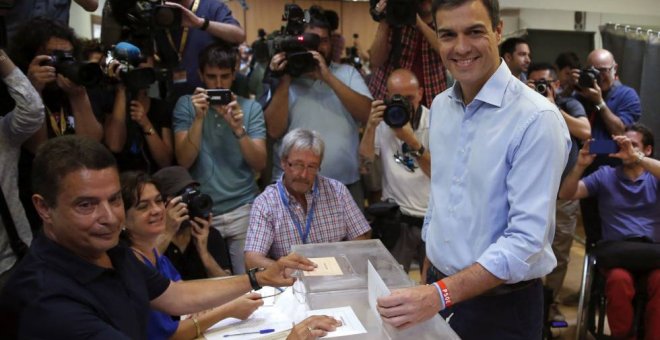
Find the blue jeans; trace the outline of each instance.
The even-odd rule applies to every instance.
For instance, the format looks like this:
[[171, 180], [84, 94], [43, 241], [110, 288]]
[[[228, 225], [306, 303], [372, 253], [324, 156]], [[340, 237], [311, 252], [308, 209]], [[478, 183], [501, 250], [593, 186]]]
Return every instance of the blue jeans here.
[[[440, 312], [441, 316], [446, 319], [451, 315], [449, 324], [462, 340], [480, 339], [532, 340], [542, 338], [543, 320], [543, 289], [541, 279], [536, 279], [529, 286], [501, 295], [482, 295], [456, 304]], [[427, 274], [427, 283], [433, 283], [445, 276], [432, 267]]]

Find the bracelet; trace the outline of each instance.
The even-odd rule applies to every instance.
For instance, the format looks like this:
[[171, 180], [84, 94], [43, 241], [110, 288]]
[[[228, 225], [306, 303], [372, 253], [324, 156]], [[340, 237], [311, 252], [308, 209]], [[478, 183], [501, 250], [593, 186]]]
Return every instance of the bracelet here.
[[194, 317], [190, 319], [193, 321], [193, 322], [195, 326], [196, 332], [196, 338], [200, 338], [201, 336], [201, 332], [198, 320]]
[[155, 131], [153, 127], [151, 127], [145, 131], [144, 130], [144, 134], [149, 136], [154, 134]]
[[209, 27], [210, 21], [208, 18], [204, 18], [204, 22], [200, 28], [200, 30], [204, 31]]
[[453, 304], [449, 292], [443, 280], [440, 280], [436, 282], [440, 288], [441, 294], [443, 297], [445, 304], [445, 308], [450, 308]]
[[238, 134], [234, 132], [234, 134], [235, 138], [239, 140], [247, 135], [247, 132], [245, 126], [242, 126], [242, 132], [238, 133]]
[[434, 282], [432, 285], [435, 287], [439, 295], [441, 302], [441, 309], [439, 310], [444, 310], [446, 307], [446, 302], [443, 295], [440, 287], [437, 282]]

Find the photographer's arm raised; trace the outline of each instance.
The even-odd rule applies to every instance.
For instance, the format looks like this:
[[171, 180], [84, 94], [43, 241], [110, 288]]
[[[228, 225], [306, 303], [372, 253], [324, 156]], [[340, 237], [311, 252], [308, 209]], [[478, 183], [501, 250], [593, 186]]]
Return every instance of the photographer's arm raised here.
[[186, 168], [190, 168], [197, 158], [201, 149], [202, 131], [204, 118], [209, 110], [208, 97], [203, 89], [197, 88], [191, 99], [194, 112], [194, 117], [191, 125], [188, 130], [175, 132], [175, 154], [177, 162], [182, 166]]
[[[278, 139], [282, 137], [286, 131], [288, 126], [289, 94], [289, 87], [291, 83], [291, 76], [287, 74], [283, 74], [280, 78], [277, 86], [274, 90], [271, 101], [264, 111], [264, 115], [268, 136], [274, 139]], [[284, 52], [275, 54], [271, 60], [269, 67], [272, 72], [281, 72], [286, 66], [287, 61]]]
[[371, 46], [369, 50], [370, 64], [373, 69], [383, 66], [387, 62], [391, 46], [389, 39], [390, 31], [389, 23], [388, 25], [385, 20], [381, 20], [378, 24], [377, 32], [374, 38]]
[[422, 19], [419, 15], [417, 15], [416, 22], [416, 28], [421, 32], [432, 48], [440, 56], [440, 45], [438, 37], [436, 32], [425, 22]]
[[[240, 27], [236, 25], [209, 20], [208, 26], [205, 30], [214, 37], [218, 38], [230, 43], [239, 44], [246, 40], [245, 31]], [[202, 28], [206, 18], [199, 17], [189, 9], [192, 3], [192, 0], [183, 0], [181, 4], [173, 2], [166, 2], [165, 4], [172, 7], [180, 8], [182, 12], [182, 27], [190, 27], [198, 29]]]
[[110, 151], [117, 153], [121, 152], [125, 146], [127, 133], [126, 130], [126, 112], [125, 108], [126, 94], [124, 84], [119, 84], [116, 88], [112, 114], [106, 117], [104, 125], [105, 132], [104, 137], [104, 141]]
[[57, 75], [57, 84], [67, 95], [71, 107], [71, 111], [75, 119], [75, 131], [76, 135], [88, 137], [97, 141], [101, 141], [103, 137], [103, 128], [101, 124], [96, 118], [93, 113], [92, 106], [85, 87], [77, 84], [61, 75]]

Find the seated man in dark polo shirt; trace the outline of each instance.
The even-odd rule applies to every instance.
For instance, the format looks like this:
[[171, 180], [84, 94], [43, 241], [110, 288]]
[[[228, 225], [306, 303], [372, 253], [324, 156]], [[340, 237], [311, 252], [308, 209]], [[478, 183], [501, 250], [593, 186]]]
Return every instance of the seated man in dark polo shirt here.
[[[29, 252], [13, 273], [0, 297], [0, 327], [3, 338], [94, 339], [145, 339], [149, 307], [174, 315], [183, 315], [213, 308], [262, 285], [281, 286], [291, 285], [294, 280], [285, 274], [285, 268], [313, 270], [313, 263], [298, 255], [287, 256], [262, 271], [250, 270], [249, 274], [221, 280], [187, 281], [171, 282], [145, 266], [123, 245], [118, 245], [120, 229], [125, 218], [116, 163], [111, 153], [97, 142], [78, 136], [65, 136], [48, 141], [41, 146], [35, 158], [33, 176], [34, 193], [33, 202], [43, 222], [43, 232], [33, 242]], [[320, 331], [333, 329], [336, 323], [325, 320], [306, 320], [293, 330], [316, 330], [315, 336], [323, 336]]]

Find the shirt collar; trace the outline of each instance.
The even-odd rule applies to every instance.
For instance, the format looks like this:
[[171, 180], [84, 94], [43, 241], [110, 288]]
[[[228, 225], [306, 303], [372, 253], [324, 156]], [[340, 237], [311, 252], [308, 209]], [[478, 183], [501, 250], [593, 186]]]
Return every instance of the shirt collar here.
[[[57, 268], [82, 284], [86, 284], [99, 277], [109, 269], [103, 268], [88, 262], [61, 245], [50, 239], [42, 232], [38, 235], [33, 244], [34, 249], [39, 249], [39, 253], [35, 254], [39, 258], [53, 267]], [[108, 254], [115, 269], [125, 259], [126, 251], [120, 246], [116, 246], [108, 251]]]
[[[275, 186], [283, 188], [284, 192], [286, 195], [289, 202], [297, 202], [297, 201], [293, 195], [289, 192], [284, 182], [284, 173], [282, 173], [279, 180], [277, 181], [277, 185]], [[315, 181], [311, 191], [305, 192], [305, 197], [309, 203], [313, 196], [319, 189], [319, 174], [317, 174], [315, 178]]]
[[[478, 92], [474, 100], [476, 100], [487, 103], [494, 106], [501, 107], [506, 89], [512, 75], [505, 62], [500, 57], [500, 64], [496, 70]], [[457, 82], [452, 86], [452, 90], [449, 94], [449, 97], [454, 100], [462, 103], [462, 95], [459, 82]]]

